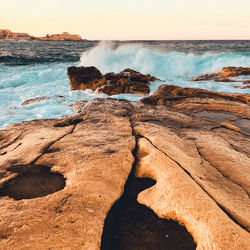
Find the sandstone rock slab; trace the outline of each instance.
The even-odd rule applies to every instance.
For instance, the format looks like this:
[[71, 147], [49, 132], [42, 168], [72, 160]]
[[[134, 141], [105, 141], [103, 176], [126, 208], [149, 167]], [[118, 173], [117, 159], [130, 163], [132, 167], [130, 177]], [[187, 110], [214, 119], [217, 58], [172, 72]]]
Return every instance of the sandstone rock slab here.
[[[73, 106], [77, 115], [61, 119], [41, 120], [20, 123], [0, 131], [0, 176], [1, 180], [0, 191], [0, 242], [3, 249], [99, 249], [106, 217], [112, 206], [121, 196], [132, 167], [138, 178], [149, 178], [157, 182], [153, 186], [139, 193], [137, 200], [153, 210], [159, 217], [176, 221], [185, 226], [196, 242], [198, 249], [248, 249], [250, 244], [249, 237], [250, 222], [249, 185], [250, 165], [249, 167], [250, 151], [248, 130], [249, 106], [246, 102], [248, 95], [243, 95], [233, 100], [215, 95], [207, 97], [186, 94], [187, 106], [183, 100], [172, 101], [166, 98], [163, 102], [147, 103], [110, 99], [99, 99], [79, 102]], [[237, 105], [237, 112], [227, 108], [230, 104]], [[220, 104], [221, 109], [210, 108], [215, 102]], [[191, 91], [199, 94], [201, 90]], [[25, 186], [26, 180], [31, 184]], [[207, 103], [198, 105], [202, 101]], [[46, 178], [52, 181], [47, 183]], [[34, 182], [39, 184], [34, 187]], [[183, 93], [181, 89], [177, 93]]]

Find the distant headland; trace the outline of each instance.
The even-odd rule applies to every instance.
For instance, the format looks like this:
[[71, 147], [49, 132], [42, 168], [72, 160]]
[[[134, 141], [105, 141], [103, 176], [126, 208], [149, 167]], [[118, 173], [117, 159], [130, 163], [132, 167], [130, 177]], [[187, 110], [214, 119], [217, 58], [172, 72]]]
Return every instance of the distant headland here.
[[71, 34], [67, 32], [63, 32], [62, 34], [53, 34], [49, 35], [48, 33], [45, 37], [38, 37], [32, 36], [27, 33], [13, 32], [11, 30], [5, 29], [0, 29], [0, 40], [6, 40], [10, 41], [21, 40], [26, 40], [30, 41], [34, 40], [43, 41], [68, 41], [83, 40], [80, 35], [76, 34]]

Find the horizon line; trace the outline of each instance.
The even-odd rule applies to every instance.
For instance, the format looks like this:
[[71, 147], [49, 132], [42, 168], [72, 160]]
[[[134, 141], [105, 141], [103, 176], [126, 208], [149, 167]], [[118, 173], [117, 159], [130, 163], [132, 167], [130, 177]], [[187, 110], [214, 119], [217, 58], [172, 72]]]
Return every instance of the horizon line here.
[[[82, 40], [95, 41], [250, 41], [250, 37], [248, 38], [229, 38], [231, 39], [225, 38], [209, 38], [203, 39], [205, 38], [189, 39], [170, 39], [172, 38], [166, 39], [124, 39], [94, 39], [82, 38]], [[73, 32], [67, 31], [57, 32], [47, 33], [46, 31], [46, 34], [42, 36], [34, 35], [26, 31], [14, 31], [9, 28], [0, 28], [0, 30], [9, 30], [14, 33], [26, 33], [30, 35], [31, 36], [38, 37], [42, 37], [48, 35], [58, 34], [62, 34], [63, 32], [67, 32], [72, 35], [78, 35], [82, 37], [84, 33], [80, 32]]]

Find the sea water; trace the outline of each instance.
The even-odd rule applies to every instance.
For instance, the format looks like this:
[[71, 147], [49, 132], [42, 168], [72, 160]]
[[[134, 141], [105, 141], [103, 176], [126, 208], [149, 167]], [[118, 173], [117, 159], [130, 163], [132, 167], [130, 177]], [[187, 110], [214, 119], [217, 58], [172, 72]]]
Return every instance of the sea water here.
[[[67, 66], [96, 66], [102, 73], [113, 72], [117, 73], [126, 68], [131, 68], [143, 73], [152, 75], [166, 81], [165, 83], [159, 82], [151, 83], [151, 95], [162, 84], [172, 84], [181, 86], [201, 88], [220, 92], [239, 93], [250, 93], [250, 89], [237, 89], [233, 87], [243, 84], [239, 82], [231, 82], [227, 83], [206, 81], [200, 82], [189, 82], [190, 79], [201, 74], [217, 72], [227, 66], [235, 66], [250, 67], [250, 41], [108, 41], [74, 41], [70, 42], [54, 41], [41, 42], [37, 41], [0, 41], [0, 129], [15, 123], [34, 119], [51, 118], [56, 118], [75, 113], [69, 105], [80, 100], [89, 100], [100, 97], [107, 98], [105, 94], [98, 94], [90, 90], [82, 91], [71, 91], [67, 74]], [[42, 96], [51, 97], [43, 101], [25, 106], [20, 104], [26, 100]], [[140, 100], [143, 96], [139, 95], [123, 94], [111, 97], [136, 101]], [[250, 80], [240, 76], [234, 80]]]

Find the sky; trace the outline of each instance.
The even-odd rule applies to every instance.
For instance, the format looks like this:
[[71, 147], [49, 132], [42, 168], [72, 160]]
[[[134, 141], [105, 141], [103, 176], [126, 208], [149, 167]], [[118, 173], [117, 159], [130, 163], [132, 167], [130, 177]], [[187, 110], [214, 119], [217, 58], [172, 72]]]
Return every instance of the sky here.
[[0, 29], [7, 28], [17, 32], [26, 32], [32, 35], [39, 36], [43, 36], [47, 34], [58, 33], [66, 31], [79, 34], [85, 39], [110, 40], [177, 40], [242, 39], [250, 39], [250, 0], [159, 0], [128, 0], [124, 1], [116, 0], [0, 0]]

